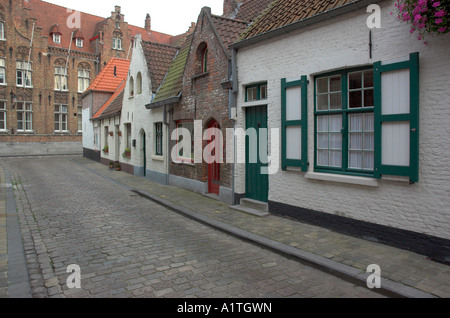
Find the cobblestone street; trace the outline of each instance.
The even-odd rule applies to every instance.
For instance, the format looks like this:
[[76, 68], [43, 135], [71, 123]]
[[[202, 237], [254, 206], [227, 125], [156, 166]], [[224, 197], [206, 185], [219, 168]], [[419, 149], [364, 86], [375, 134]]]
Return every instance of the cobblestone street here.
[[[70, 157], [12, 158], [2, 159], [2, 164], [11, 174], [14, 190], [33, 297], [247, 297], [382, 297], [367, 288], [358, 286], [298, 262], [203, 225], [169, 210], [87, 170], [73, 162]], [[68, 276], [67, 267], [72, 264], [78, 265], [81, 270], [81, 289], [69, 289], [66, 284]]]

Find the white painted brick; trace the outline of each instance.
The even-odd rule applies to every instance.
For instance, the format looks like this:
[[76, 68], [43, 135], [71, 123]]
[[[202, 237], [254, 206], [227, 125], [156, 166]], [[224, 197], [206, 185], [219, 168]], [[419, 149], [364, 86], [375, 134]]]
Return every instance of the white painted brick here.
[[[368, 43], [370, 33], [365, 21], [369, 14], [364, 9], [249, 47], [238, 50], [237, 58], [240, 90], [238, 98], [238, 120], [236, 126], [245, 128], [245, 111], [241, 108], [244, 97], [243, 86], [248, 83], [268, 80], [268, 104], [269, 128], [280, 127], [281, 120], [280, 107], [281, 94], [280, 83], [281, 78], [296, 78], [307, 74], [310, 81], [308, 88], [308, 153], [310, 165], [309, 172], [313, 171], [314, 153], [314, 117], [313, 113], [314, 87], [311, 75], [340, 68], [370, 64], [380, 60], [384, 61], [408, 55], [413, 52], [419, 52], [420, 64], [420, 182], [411, 185], [407, 182], [380, 180], [378, 187], [369, 187], [307, 179], [302, 172], [279, 172], [269, 178], [269, 200], [370, 222], [450, 239], [450, 148], [448, 144], [450, 137], [450, 91], [449, 87], [450, 73], [450, 42], [447, 36], [427, 39], [428, 45], [416, 39], [416, 35], [409, 33], [409, 24], [399, 22], [389, 13], [394, 10], [394, 1], [385, 1], [380, 5], [382, 9], [381, 29], [372, 29], [373, 59], [369, 58]], [[236, 193], [245, 193], [245, 164], [236, 165]], [[237, 149], [245, 149], [241, 143]]]

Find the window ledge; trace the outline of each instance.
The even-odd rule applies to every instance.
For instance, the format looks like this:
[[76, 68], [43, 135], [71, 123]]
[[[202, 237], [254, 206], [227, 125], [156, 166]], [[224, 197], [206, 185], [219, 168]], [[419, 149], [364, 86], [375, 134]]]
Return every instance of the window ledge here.
[[241, 106], [242, 107], [251, 107], [256, 106], [267, 105], [268, 103], [267, 99], [263, 100], [259, 100], [247, 102], [242, 103]]
[[164, 157], [160, 155], [152, 155], [151, 158], [152, 160], [159, 161], [164, 161]]
[[196, 75], [192, 76], [191, 79], [194, 80], [198, 79], [199, 78], [204, 77], [209, 75], [209, 72], [205, 72], [207, 73], [203, 73]]
[[374, 187], [378, 187], [379, 183], [378, 179], [371, 178], [365, 177], [352, 176], [333, 174], [312, 172], [308, 172], [304, 175], [306, 179], [318, 180], [334, 182], [360, 185]]
[[178, 164], [180, 164], [194, 167], [196, 165], [193, 162], [180, 160], [175, 160], [177, 161], [173, 161], [173, 163]]

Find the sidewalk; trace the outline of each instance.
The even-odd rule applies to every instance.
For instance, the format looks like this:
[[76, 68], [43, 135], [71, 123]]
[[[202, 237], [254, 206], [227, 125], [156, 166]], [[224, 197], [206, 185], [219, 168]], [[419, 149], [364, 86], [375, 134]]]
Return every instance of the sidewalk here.
[[367, 278], [371, 273], [366, 272], [369, 264], [378, 264], [381, 270], [381, 285], [380, 292], [394, 297], [450, 297], [450, 266], [430, 261], [424, 256], [389, 246], [336, 233], [326, 229], [273, 215], [258, 217], [234, 210], [226, 203], [181, 188], [161, 185], [144, 178], [113, 170], [101, 164], [82, 157], [78, 157], [71, 160], [90, 171], [142, 196], [159, 203], [172, 210], [231, 234], [286, 255], [360, 285], [367, 286]]
[[0, 166], [0, 298], [4, 298], [8, 297], [8, 281], [7, 272], [8, 268], [7, 240], [6, 214], [6, 180], [4, 172]]

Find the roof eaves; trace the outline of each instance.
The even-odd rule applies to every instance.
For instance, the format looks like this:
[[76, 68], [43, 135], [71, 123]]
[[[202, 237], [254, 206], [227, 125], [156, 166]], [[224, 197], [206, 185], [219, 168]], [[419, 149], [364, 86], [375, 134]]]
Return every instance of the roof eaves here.
[[[286, 33], [289, 33], [317, 23], [332, 19], [341, 15], [361, 9], [371, 4], [376, 4], [385, 0], [356, 0], [349, 3], [332, 9], [295, 22], [281, 27], [258, 34], [252, 37], [240, 40], [230, 45], [231, 49], [237, 49], [241, 48], [268, 40]], [[263, 19], [263, 16], [259, 17]]]

